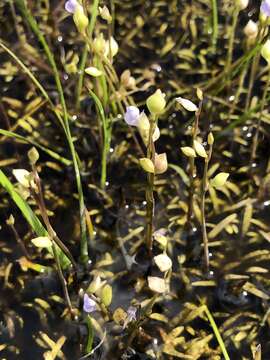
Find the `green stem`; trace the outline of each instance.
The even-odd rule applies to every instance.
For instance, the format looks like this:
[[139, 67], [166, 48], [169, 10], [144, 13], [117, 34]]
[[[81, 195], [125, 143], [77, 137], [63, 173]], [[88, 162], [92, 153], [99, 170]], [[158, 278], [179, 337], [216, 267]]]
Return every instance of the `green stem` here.
[[[146, 243], [150, 257], [152, 257], [153, 237], [153, 229], [154, 207], [154, 181], [155, 175], [152, 173], [148, 173], [148, 184], [146, 192], [147, 210], [147, 215], [146, 213], [147, 218], [146, 235]], [[155, 124], [157, 119], [151, 117], [150, 119], [150, 123], [149, 136], [147, 148], [147, 158], [151, 160], [154, 164], [155, 156], [155, 148], [153, 140], [153, 136], [155, 128]]]
[[230, 34], [228, 50], [228, 55], [226, 63], [226, 69], [225, 74], [226, 74], [230, 71], [232, 60], [233, 51], [234, 45], [235, 33], [237, 22], [238, 17], [239, 13], [239, 9], [238, 7], [235, 9], [233, 9], [233, 19], [232, 26], [230, 30]]
[[207, 158], [205, 158], [205, 162], [204, 169], [202, 185], [201, 202], [201, 219], [202, 225], [201, 223], [202, 229], [203, 240], [204, 248], [204, 258], [206, 270], [207, 274], [209, 270], [209, 249], [207, 231], [206, 226], [205, 205], [205, 200], [208, 184], [208, 169], [209, 163], [211, 159], [212, 153], [212, 145], [210, 145], [209, 152]]
[[[80, 98], [82, 90], [84, 77], [84, 70], [85, 70], [88, 53], [88, 44], [86, 43], [85, 45], [79, 67], [79, 76], [76, 91], [76, 109], [79, 110], [80, 106]], [[88, 38], [92, 41], [92, 38], [98, 11], [99, 0], [94, 0], [93, 6], [92, 9], [92, 14], [87, 34]]]
[[218, 328], [213, 317], [208, 308], [205, 304], [204, 306], [204, 310], [207, 316], [211, 326], [213, 330], [219, 345], [223, 354], [225, 360], [230, 360], [230, 358], [226, 349], [225, 345], [221, 336]]
[[[188, 207], [187, 220], [187, 224], [190, 225], [193, 212], [193, 200], [194, 190], [195, 168], [195, 159], [192, 157], [190, 157], [189, 162], [189, 173], [190, 183], [189, 190]], [[194, 141], [196, 140], [199, 127], [199, 120], [202, 108], [202, 101], [200, 101], [199, 108], [196, 113], [195, 116], [195, 121], [193, 127], [192, 138], [192, 142], [191, 147], [194, 148]]]
[[93, 330], [92, 321], [90, 315], [87, 315], [86, 320], [88, 330], [88, 334], [86, 347], [85, 350], [86, 354], [87, 354], [91, 353], [93, 344], [94, 333]]
[[216, 0], [212, 0], [212, 17], [213, 21], [212, 30], [212, 45], [215, 52], [216, 45], [217, 43], [218, 33], [218, 13], [217, 2]]
[[252, 165], [254, 158], [255, 160], [257, 148], [258, 147], [258, 143], [260, 128], [262, 120], [262, 115], [265, 105], [266, 101], [267, 93], [269, 89], [270, 83], [270, 70], [269, 68], [268, 73], [267, 80], [264, 90], [262, 98], [260, 111], [255, 134], [253, 138], [252, 148], [251, 152], [250, 161], [250, 165]]

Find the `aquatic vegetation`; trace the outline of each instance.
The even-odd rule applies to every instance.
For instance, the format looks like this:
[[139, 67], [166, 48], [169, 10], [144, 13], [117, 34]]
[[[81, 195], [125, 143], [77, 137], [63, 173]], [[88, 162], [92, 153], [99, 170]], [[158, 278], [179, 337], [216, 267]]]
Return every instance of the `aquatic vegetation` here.
[[175, 359], [268, 359], [270, 355], [269, 329], [270, 323], [269, 261], [270, 255], [269, 190], [270, 178], [269, 127], [270, 46], [269, 33], [270, 2], [245, 0], [146, 1], [94, 0], [41, 1], [9, 0], [0, 4], [0, 93], [0, 145], [1, 243], [0, 283], [0, 352], [3, 359]]

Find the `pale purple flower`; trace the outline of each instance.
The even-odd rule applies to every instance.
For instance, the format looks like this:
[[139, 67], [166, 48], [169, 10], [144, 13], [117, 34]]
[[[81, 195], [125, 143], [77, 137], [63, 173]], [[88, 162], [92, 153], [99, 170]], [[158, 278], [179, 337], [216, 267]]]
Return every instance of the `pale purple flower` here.
[[96, 305], [95, 301], [90, 298], [87, 294], [84, 294], [83, 303], [83, 309], [86, 313], [90, 313], [95, 311], [96, 309]]
[[140, 115], [140, 113], [139, 109], [135, 106], [128, 106], [124, 115], [124, 119], [127, 124], [131, 126], [138, 126], [139, 119]]
[[125, 329], [128, 324], [133, 321], [136, 321], [137, 317], [136, 316], [137, 312], [137, 308], [134, 306], [130, 306], [127, 311], [127, 316], [123, 325], [123, 329]]
[[65, 10], [70, 13], [73, 14], [74, 14], [75, 11], [78, 4], [77, 0], [68, 0], [67, 2], [66, 0], [65, 6]]
[[265, 16], [270, 17], [270, 0], [263, 0], [261, 4], [260, 10]]

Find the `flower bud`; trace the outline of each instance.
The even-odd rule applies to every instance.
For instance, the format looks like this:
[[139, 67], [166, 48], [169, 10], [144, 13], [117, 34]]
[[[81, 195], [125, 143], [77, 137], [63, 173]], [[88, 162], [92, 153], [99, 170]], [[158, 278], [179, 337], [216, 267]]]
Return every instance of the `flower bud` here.
[[119, 48], [118, 44], [114, 38], [111, 35], [110, 40], [106, 41], [105, 50], [105, 56], [109, 56], [111, 55], [112, 59], [118, 52]]
[[268, 39], [262, 47], [261, 50], [261, 54], [264, 59], [269, 63], [270, 63], [270, 40]]
[[209, 145], [213, 145], [214, 141], [214, 137], [212, 132], [211, 131], [208, 135], [208, 139], [207, 140]]
[[15, 224], [15, 220], [12, 214], [11, 214], [7, 220], [6, 219], [6, 224], [10, 226], [13, 226]]
[[104, 38], [102, 33], [101, 33], [94, 39], [92, 47], [94, 52], [98, 54], [105, 54], [106, 48], [106, 42]]
[[210, 182], [213, 187], [219, 190], [220, 189], [224, 186], [229, 176], [229, 173], [226, 173], [222, 172], [218, 174], [217, 174]]
[[155, 168], [153, 163], [150, 159], [146, 158], [141, 158], [139, 161], [140, 165], [145, 171], [149, 173], [153, 173], [155, 172]]
[[196, 154], [194, 149], [190, 147], [181, 147], [181, 150], [184, 154], [185, 155], [188, 157], [196, 157]]
[[28, 152], [28, 157], [31, 165], [35, 165], [39, 158], [39, 154], [36, 148], [34, 147], [32, 147]]
[[98, 77], [102, 75], [103, 73], [103, 72], [95, 67], [89, 67], [85, 69], [85, 72], [89, 75], [94, 77]]
[[196, 112], [198, 109], [198, 108], [194, 103], [187, 99], [180, 97], [179, 97], [175, 99], [179, 104], [183, 106], [185, 110], [192, 112]]
[[168, 167], [167, 157], [166, 153], [161, 153], [163, 154], [155, 154], [155, 173], [157, 174], [161, 174], [167, 171]]
[[[138, 129], [143, 140], [146, 145], [148, 144], [149, 138], [150, 123], [148, 118], [146, 114], [143, 112], [142, 112], [139, 117], [138, 124], [137, 123]], [[160, 131], [157, 125], [155, 127], [153, 135], [153, 141], [155, 142], [160, 136]]]
[[166, 106], [165, 96], [166, 95], [162, 93], [160, 89], [158, 89], [154, 94], [149, 97], [148, 98], [146, 102], [147, 106], [149, 110], [152, 115], [158, 115], [162, 114]]
[[104, 5], [103, 7], [99, 7], [99, 11], [100, 15], [103, 20], [107, 21], [107, 22], [109, 25], [112, 21], [112, 17], [111, 17], [109, 9]]
[[196, 152], [200, 157], [207, 158], [207, 154], [202, 144], [199, 142], [195, 140], [194, 143], [194, 147]]
[[242, 10], [246, 9], [249, 3], [249, 0], [237, 0], [237, 6], [238, 6], [240, 10]]
[[108, 284], [106, 285], [102, 288], [101, 295], [101, 300], [103, 304], [107, 307], [111, 304], [112, 300], [112, 287]]
[[252, 39], [256, 38], [258, 34], [258, 27], [257, 23], [251, 20], [250, 19], [244, 28], [244, 34], [248, 37], [246, 38]]
[[73, 15], [73, 19], [76, 26], [79, 32], [84, 35], [89, 22], [88, 17], [85, 15], [83, 7], [81, 5], [77, 5], [75, 11]]

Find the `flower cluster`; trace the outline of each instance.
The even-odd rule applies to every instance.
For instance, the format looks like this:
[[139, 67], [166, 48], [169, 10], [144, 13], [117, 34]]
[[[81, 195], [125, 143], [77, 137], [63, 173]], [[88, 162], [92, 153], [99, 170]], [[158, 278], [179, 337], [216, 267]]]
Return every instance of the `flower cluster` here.
[[[149, 142], [150, 122], [148, 117], [144, 111], [140, 112], [139, 108], [135, 106], [128, 106], [125, 113], [124, 118], [125, 122], [130, 126], [137, 127], [141, 137], [147, 147]], [[154, 160], [153, 163], [151, 159], [145, 158], [140, 159], [140, 164], [143, 169], [147, 172], [158, 174], [162, 174], [166, 171], [168, 166], [166, 153], [159, 154], [155, 153]], [[146, 103], [151, 115], [155, 117], [161, 114], [164, 110], [166, 105], [165, 96], [159, 89], [147, 99]], [[155, 142], [159, 139], [160, 135], [160, 131], [155, 121], [154, 125], [154, 129], [152, 137], [153, 142]]]

